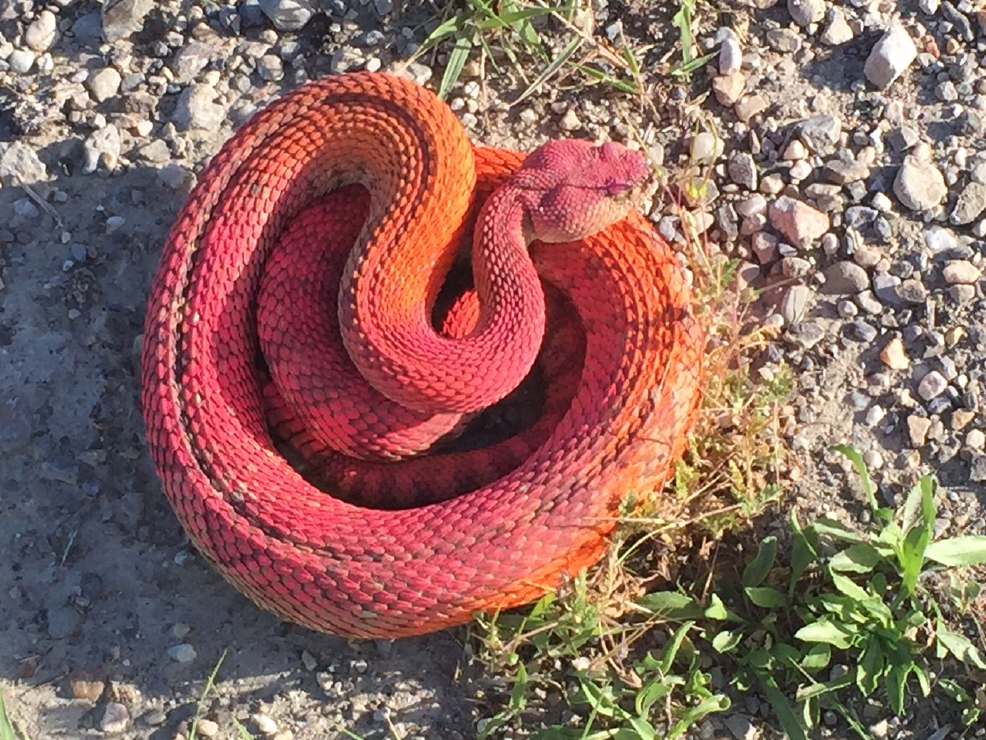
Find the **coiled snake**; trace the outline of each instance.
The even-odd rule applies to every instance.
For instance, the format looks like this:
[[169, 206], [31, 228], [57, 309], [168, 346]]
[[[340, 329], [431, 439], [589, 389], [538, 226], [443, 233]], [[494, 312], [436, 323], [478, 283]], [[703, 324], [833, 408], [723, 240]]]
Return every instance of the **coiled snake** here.
[[[171, 228], [148, 305], [142, 359], [144, 416], [150, 450], [176, 514], [196, 547], [224, 577], [259, 605], [309, 628], [355, 637], [395, 637], [419, 634], [467, 621], [474, 613], [529, 603], [602, 556], [625, 497], [659, 493], [684, 445], [698, 405], [704, 335], [690, 307], [691, 293], [675, 255], [644, 218], [629, 209], [648, 172], [641, 156], [620, 146], [555, 141], [525, 160], [513, 151], [473, 148], [451, 110], [428, 91], [399, 77], [358, 72], [309, 83], [273, 102], [238, 130], [206, 167]], [[546, 384], [543, 420], [488, 449], [417, 456], [515, 388], [535, 363], [547, 327], [540, 363]], [[476, 289], [440, 306], [439, 293], [475, 213], [473, 203], [485, 200], [471, 256]], [[291, 465], [275, 444], [272, 426], [321, 466], [321, 489]]]

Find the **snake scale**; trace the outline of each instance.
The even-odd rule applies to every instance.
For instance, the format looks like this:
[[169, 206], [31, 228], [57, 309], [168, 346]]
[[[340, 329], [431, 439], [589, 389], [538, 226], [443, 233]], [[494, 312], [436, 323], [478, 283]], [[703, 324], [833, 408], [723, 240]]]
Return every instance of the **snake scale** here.
[[[630, 204], [640, 185], [643, 158], [616, 144], [558, 143], [530, 155], [473, 147], [451, 110], [427, 90], [397, 76], [356, 72], [307, 83], [269, 104], [238, 130], [204, 169], [171, 228], [148, 303], [142, 356], [144, 417], [149, 447], [170, 503], [195, 547], [236, 589], [282, 618], [321, 631], [362, 638], [416, 635], [465, 622], [477, 612], [514, 607], [535, 600], [602, 556], [626, 497], [660, 494], [697, 414], [705, 336], [693, 312], [687, 277], [671, 249]], [[421, 451], [509, 393], [533, 367], [545, 365], [547, 419], [490, 448], [421, 457]], [[327, 371], [294, 345], [308, 334], [301, 293], [316, 282], [314, 268], [294, 268], [303, 242], [315, 239], [334, 284], [316, 289], [336, 323], [322, 330], [335, 337]], [[462, 239], [475, 221], [474, 290], [455, 299], [436, 329], [437, 299]], [[298, 471], [277, 446], [281, 437], [319, 454], [339, 485], [363, 473], [374, 482], [346, 498]], [[320, 414], [305, 409], [305, 393], [314, 393], [322, 407]], [[315, 416], [332, 428], [304, 429]], [[389, 488], [407, 499], [387, 506]]]

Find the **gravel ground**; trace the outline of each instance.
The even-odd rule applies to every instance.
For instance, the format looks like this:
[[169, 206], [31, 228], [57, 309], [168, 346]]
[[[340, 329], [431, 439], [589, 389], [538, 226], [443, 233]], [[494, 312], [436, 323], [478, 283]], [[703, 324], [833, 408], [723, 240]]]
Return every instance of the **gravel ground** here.
[[[281, 624], [234, 592], [194, 554], [167, 505], [145, 449], [139, 410], [137, 358], [144, 304], [166, 230], [200, 168], [238, 124], [273, 96], [314, 77], [357, 69], [387, 69], [416, 50], [435, 23], [433, 5], [382, 0], [250, 0], [239, 2], [0, 0], [0, 480], [0, 686], [30, 737], [176, 738], [186, 732], [204, 681], [225, 650], [221, 681], [198, 732], [205, 737], [234, 737], [233, 716], [255, 734], [279, 738], [415, 738], [471, 738], [484, 712], [462, 629], [395, 643], [350, 643]], [[943, 484], [940, 532], [982, 532], [986, 499], [986, 416], [982, 408], [986, 335], [982, 273], [986, 241], [986, 13], [969, 0], [754, 2], [750, 7], [699, 8], [699, 44], [720, 55], [681, 86], [661, 71], [677, 58], [671, 10], [640, 0], [594, 0], [590, 12], [599, 38], [651, 49], [643, 58], [653, 111], [603, 85], [584, 89], [573, 77], [510, 106], [526, 85], [507, 68], [501, 75], [470, 62], [449, 100], [476, 141], [529, 149], [550, 135], [627, 140], [633, 129], [671, 166], [687, 158], [710, 169], [708, 237], [742, 262], [738, 278], [763, 291], [763, 319], [784, 328], [762, 372], [787, 361], [797, 376], [786, 429], [802, 468], [794, 490], [806, 509], [852, 520], [864, 509], [827, 444], [848, 441], [863, 453], [888, 499], [925, 469], [936, 470]], [[731, 718], [712, 718], [699, 729], [702, 738], [758, 736], [757, 702]], [[444, 60], [425, 56], [403, 73], [435, 86]], [[881, 727], [885, 737], [926, 737], [933, 732], [892, 722]], [[662, 233], [676, 239], [676, 219], [656, 213]], [[715, 132], [690, 136], [699, 117]]]

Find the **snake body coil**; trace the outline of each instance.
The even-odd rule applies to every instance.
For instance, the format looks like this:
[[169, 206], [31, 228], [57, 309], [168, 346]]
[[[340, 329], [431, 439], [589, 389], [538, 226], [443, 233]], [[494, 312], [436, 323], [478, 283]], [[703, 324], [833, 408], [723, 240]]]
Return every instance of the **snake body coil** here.
[[[476, 273], [478, 294], [495, 296], [493, 307], [459, 308], [470, 320], [450, 335], [431, 329], [431, 312], [477, 198], [482, 200], [494, 183], [528, 183], [514, 174], [523, 158], [515, 153], [473, 148], [451, 111], [428, 91], [398, 77], [352, 73], [310, 83], [273, 102], [237, 131], [205, 169], [170, 231], [148, 306], [142, 361], [144, 414], [150, 450], [177, 516], [197, 548], [224, 577], [259, 605], [309, 628], [355, 637], [394, 637], [420, 634], [467, 621], [476, 612], [531, 602], [601, 556], [623, 500], [660, 491], [693, 423], [699, 397], [704, 335], [690, 309], [690, 291], [677, 258], [644, 218], [634, 214], [576, 243], [533, 243], [528, 258], [495, 249]], [[429, 434], [441, 435], [486, 401], [501, 399], [528, 371], [541, 343], [545, 298], [538, 292], [533, 309], [523, 301], [541, 280], [574, 306], [583, 367], [556, 371], [568, 383], [557, 418], [507, 470], [485, 476], [448, 454], [432, 465], [438, 481], [430, 504], [393, 511], [362, 506], [331, 495], [306, 480], [276, 449], [268, 418], [267, 365], [258, 360], [258, 346], [277, 340], [277, 331], [257, 333], [256, 312], [265, 266], [278, 244], [324, 222], [339, 224], [356, 201], [365, 224], [348, 224], [358, 244], [341, 268], [338, 339], [359, 370], [339, 371], [341, 386], [324, 392], [328, 401], [344, 403], [358, 396], [347, 384], [368, 381], [381, 400], [363, 411], [329, 412], [360, 440], [369, 435], [377, 446], [346, 465], [384, 471], [395, 487], [416, 488], [429, 459], [385, 462], [413, 454], [417, 431], [393, 437], [394, 414], [423, 415]], [[271, 375], [319, 376], [301, 357], [288, 351], [269, 365]], [[544, 237], [539, 208], [580, 211], [561, 196], [516, 220], [517, 228]], [[291, 295], [276, 288], [267, 292], [289, 317]], [[326, 195], [353, 182], [363, 186], [362, 195]], [[607, 169], [612, 149], [595, 147]], [[474, 462], [495, 453], [469, 452]], [[501, 229], [482, 220], [476, 230]], [[503, 242], [503, 233], [478, 237]]]

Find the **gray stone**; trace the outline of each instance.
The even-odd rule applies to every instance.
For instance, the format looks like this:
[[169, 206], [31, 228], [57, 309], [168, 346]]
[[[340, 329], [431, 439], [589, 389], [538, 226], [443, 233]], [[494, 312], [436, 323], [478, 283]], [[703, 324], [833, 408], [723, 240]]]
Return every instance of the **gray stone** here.
[[971, 182], [964, 187], [959, 195], [954, 209], [949, 219], [952, 224], [963, 225], [971, 223], [979, 217], [986, 209], [986, 185], [976, 182]]
[[174, 117], [176, 126], [183, 129], [216, 129], [227, 116], [223, 106], [215, 102], [217, 95], [215, 89], [207, 85], [197, 83], [188, 86], [179, 97]]
[[34, 52], [28, 49], [16, 49], [8, 56], [7, 61], [12, 71], [18, 74], [27, 74], [35, 64], [36, 56]]
[[735, 35], [731, 33], [721, 44], [718, 60], [718, 66], [720, 75], [729, 75], [735, 72], [739, 72], [742, 64], [742, 50], [738, 40]]
[[846, 260], [835, 263], [825, 270], [825, 282], [822, 288], [822, 292], [829, 295], [848, 295], [860, 293], [870, 287], [870, 279], [865, 269], [854, 262]]
[[276, 29], [280, 31], [294, 31], [299, 30], [307, 24], [314, 12], [310, 3], [306, 0], [260, 0], [260, 6], [264, 14], [269, 18]]
[[143, 28], [144, 18], [155, 5], [154, 0], [104, 0], [101, 7], [102, 34], [105, 41], [112, 42], [124, 39]]
[[868, 166], [858, 161], [848, 161], [837, 159], [826, 163], [823, 170], [823, 175], [825, 179], [832, 183], [842, 185], [854, 182], [866, 180], [870, 174], [870, 170]]
[[874, 46], [864, 66], [864, 74], [873, 85], [882, 90], [890, 86], [917, 57], [917, 47], [906, 29], [898, 22], [894, 22]]
[[832, 152], [840, 140], [842, 131], [842, 124], [839, 118], [828, 114], [819, 114], [802, 121], [798, 128], [799, 138], [809, 149], [819, 154], [826, 154]]
[[844, 11], [840, 8], [833, 8], [830, 13], [828, 23], [819, 38], [822, 43], [829, 46], [837, 46], [847, 43], [853, 39], [854, 35], [853, 31], [846, 19]]
[[767, 31], [766, 38], [768, 45], [773, 49], [777, 51], [789, 53], [797, 52], [801, 48], [803, 41], [802, 37], [796, 30], [788, 28], [775, 28]]
[[826, 10], [824, 0], [787, 0], [787, 8], [794, 22], [803, 28], [818, 23], [824, 18]]
[[121, 734], [126, 731], [130, 723], [130, 715], [128, 709], [124, 704], [117, 702], [109, 702], [105, 706], [101, 717], [98, 724], [98, 728], [104, 735], [116, 735]]
[[86, 80], [86, 85], [92, 97], [98, 104], [116, 95], [119, 90], [122, 80], [121, 74], [114, 67], [104, 67], [93, 74]]
[[915, 211], [927, 211], [936, 207], [946, 198], [948, 190], [942, 173], [933, 163], [921, 161], [912, 155], [906, 157], [896, 176], [893, 185], [894, 193], [904, 206]]
[[0, 157], [0, 182], [8, 186], [24, 184], [30, 185], [34, 183], [48, 179], [48, 173], [45, 165], [38, 157], [34, 149], [23, 142], [13, 142]]
[[932, 370], [925, 375], [920, 381], [917, 388], [918, 395], [927, 402], [939, 396], [945, 391], [948, 386], [948, 382], [944, 376], [936, 370]]
[[100, 166], [112, 172], [117, 166], [121, 150], [121, 137], [119, 131], [115, 125], [109, 123], [107, 126], [94, 132], [84, 143], [85, 160], [83, 170], [87, 174], [93, 173]]
[[194, 80], [197, 75], [207, 66], [217, 52], [212, 45], [199, 41], [193, 41], [178, 50], [170, 66], [175, 75], [176, 81], [180, 84], [186, 84]]
[[730, 179], [735, 183], [742, 186], [751, 191], [755, 191], [758, 183], [758, 172], [756, 163], [752, 155], [747, 152], [741, 151], [735, 151], [730, 156], [727, 164], [727, 168]]

